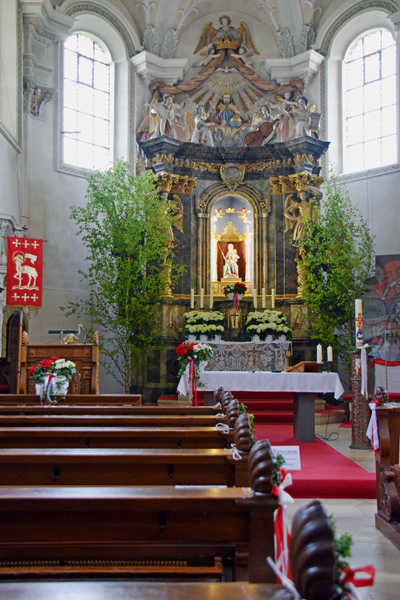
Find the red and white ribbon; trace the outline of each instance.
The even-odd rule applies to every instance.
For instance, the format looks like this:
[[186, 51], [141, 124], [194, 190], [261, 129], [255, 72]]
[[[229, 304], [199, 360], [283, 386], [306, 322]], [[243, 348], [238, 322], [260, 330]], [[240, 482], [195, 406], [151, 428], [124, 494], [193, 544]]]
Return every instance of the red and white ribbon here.
[[370, 439], [374, 450], [376, 455], [379, 449], [380, 445], [378, 427], [376, 410], [377, 404], [372, 401], [369, 405], [371, 411], [371, 415], [368, 427], [366, 432], [366, 436]]
[[[287, 504], [294, 502], [293, 498], [284, 489], [292, 484], [292, 475], [282, 468], [280, 472], [283, 478], [282, 482], [278, 485], [274, 486], [271, 491], [278, 499], [280, 505], [277, 511], [274, 522], [274, 529], [276, 549], [276, 564], [279, 572], [290, 578], [291, 577], [289, 557], [290, 536], [289, 529], [289, 519], [287, 509]], [[279, 580], [283, 581], [280, 575]]]
[[197, 384], [196, 379], [195, 358], [190, 356], [189, 361], [189, 385], [191, 385], [192, 398], [192, 402], [196, 407], [197, 405]]
[[233, 306], [236, 313], [238, 313], [239, 309], [239, 296], [237, 291], [234, 291], [233, 296]]

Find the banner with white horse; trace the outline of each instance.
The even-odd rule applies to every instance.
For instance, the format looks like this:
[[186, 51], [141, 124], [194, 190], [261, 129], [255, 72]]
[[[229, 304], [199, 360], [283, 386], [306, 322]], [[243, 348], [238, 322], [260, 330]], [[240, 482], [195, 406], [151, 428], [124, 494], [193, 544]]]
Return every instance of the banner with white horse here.
[[8, 237], [7, 276], [7, 305], [11, 305], [41, 307], [42, 303], [43, 263], [43, 240], [38, 239], [26, 238]]

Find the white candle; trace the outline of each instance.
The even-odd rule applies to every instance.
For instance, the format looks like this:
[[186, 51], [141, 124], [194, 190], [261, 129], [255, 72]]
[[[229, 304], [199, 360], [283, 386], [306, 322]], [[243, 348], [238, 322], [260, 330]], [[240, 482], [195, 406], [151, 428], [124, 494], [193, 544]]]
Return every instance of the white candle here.
[[322, 364], [323, 362], [323, 355], [322, 346], [323, 345], [319, 344], [317, 346], [317, 361], [315, 361], [319, 364]]
[[194, 289], [191, 289], [191, 293], [190, 308], [193, 309], [194, 309]]
[[355, 321], [356, 343], [356, 348], [363, 348], [363, 308], [361, 299], [355, 299]]
[[203, 309], [204, 307], [204, 288], [201, 288], [200, 293], [200, 308]]
[[271, 293], [271, 308], [274, 309], [275, 309], [275, 290], [276, 289], [272, 288]]
[[213, 290], [211, 286], [210, 291], [210, 311], [213, 307]]
[[329, 345], [327, 348], [327, 361], [329, 362], [333, 362], [333, 350], [331, 346]]
[[253, 304], [255, 309], [257, 309], [257, 289], [254, 288], [253, 291]]
[[264, 288], [262, 288], [262, 308], [265, 309], [266, 307], [266, 289]]

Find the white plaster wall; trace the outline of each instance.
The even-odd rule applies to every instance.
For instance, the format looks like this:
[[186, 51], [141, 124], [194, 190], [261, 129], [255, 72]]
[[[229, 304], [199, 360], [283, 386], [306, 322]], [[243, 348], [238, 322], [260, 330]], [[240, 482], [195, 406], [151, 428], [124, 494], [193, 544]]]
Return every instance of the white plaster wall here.
[[20, 222], [20, 184], [22, 176], [22, 156], [7, 139], [3, 137], [0, 132], [0, 180], [1, 184], [0, 197], [0, 212], [13, 215], [18, 222]]

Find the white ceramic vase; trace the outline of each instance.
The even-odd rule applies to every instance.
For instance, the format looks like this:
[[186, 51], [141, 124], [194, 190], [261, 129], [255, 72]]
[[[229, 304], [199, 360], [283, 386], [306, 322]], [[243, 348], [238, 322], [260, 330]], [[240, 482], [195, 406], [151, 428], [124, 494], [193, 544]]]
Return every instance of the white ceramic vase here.
[[279, 338], [279, 342], [286, 342], [286, 335], [280, 335]]
[[260, 343], [261, 341], [259, 335], [254, 335], [253, 337], [252, 335], [251, 341], [255, 343]]
[[233, 300], [233, 292], [226, 294], [227, 299], [229, 300]]
[[189, 334], [187, 338], [187, 341], [190, 343], [192, 343], [196, 342], [196, 336], [193, 334]]
[[272, 334], [268, 334], [266, 337], [265, 342], [267, 343], [271, 343], [273, 340], [273, 336]]
[[207, 334], [200, 334], [199, 339], [200, 342], [205, 343], [209, 341]]

